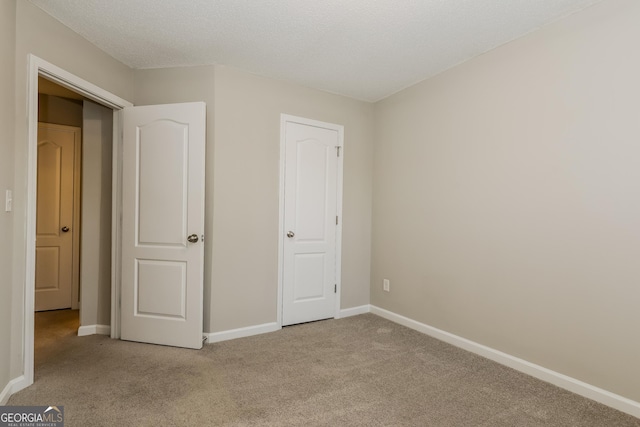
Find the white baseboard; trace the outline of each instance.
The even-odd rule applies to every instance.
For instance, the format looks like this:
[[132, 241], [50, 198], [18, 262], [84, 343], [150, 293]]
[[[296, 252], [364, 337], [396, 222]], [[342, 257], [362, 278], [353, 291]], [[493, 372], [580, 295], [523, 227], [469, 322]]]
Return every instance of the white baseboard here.
[[109, 325], [87, 325], [85, 326], [80, 326], [78, 330], [78, 336], [85, 336], [98, 334], [101, 335], [110, 335], [110, 331], [111, 329]]
[[25, 388], [30, 385], [27, 381], [25, 376], [21, 374], [21, 376], [10, 381], [0, 393], [0, 405], [3, 406], [7, 403], [10, 397], [15, 393]]
[[[275, 322], [230, 330], [205, 334], [207, 338], [207, 343], [211, 344], [212, 343], [257, 335], [276, 331], [282, 328]], [[336, 319], [338, 319], [353, 316], [370, 312], [371, 306], [368, 305], [361, 306], [340, 310]]]
[[275, 322], [264, 324], [224, 331], [205, 334], [207, 337], [207, 343], [211, 344], [212, 343], [257, 335], [276, 331], [282, 328]]
[[634, 416], [640, 418], [640, 403], [560, 373], [551, 370], [497, 350], [433, 327], [375, 306], [371, 306], [372, 313], [435, 338], [522, 372], [544, 381]]
[[347, 317], [354, 316], [370, 312], [371, 310], [371, 306], [369, 305], [364, 305], [345, 309], [341, 309], [337, 317], [336, 318], [338, 319]]

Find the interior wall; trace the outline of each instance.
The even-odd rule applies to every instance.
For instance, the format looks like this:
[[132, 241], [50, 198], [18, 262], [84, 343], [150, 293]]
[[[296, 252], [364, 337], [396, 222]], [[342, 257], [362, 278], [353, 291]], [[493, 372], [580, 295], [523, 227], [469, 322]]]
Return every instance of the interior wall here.
[[23, 373], [23, 344], [26, 247], [26, 214], [28, 155], [26, 110], [27, 112], [27, 73], [28, 55], [33, 54], [125, 99], [133, 100], [133, 71], [121, 63], [115, 60], [80, 36], [45, 13], [28, 1], [16, 2], [15, 39], [15, 77], [13, 86], [15, 90], [15, 136], [12, 157], [15, 165], [13, 177], [14, 181], [13, 241], [11, 254], [6, 254], [12, 257], [12, 291], [11, 344], [10, 348], [11, 366], [11, 378], [16, 378]]
[[91, 101], [84, 101], [83, 105], [82, 196], [80, 276], [81, 290], [80, 296], [81, 300], [80, 326], [103, 325], [110, 325], [111, 297], [111, 266], [112, 172], [113, 130], [113, 111]]
[[39, 93], [38, 98], [38, 120], [41, 122], [79, 127], [82, 128], [83, 123], [82, 119], [83, 115], [82, 109], [83, 109], [82, 101]]
[[[638, 261], [640, 202], [640, 109], [640, 49], [640, 2], [633, 0], [608, 0], [481, 56], [376, 104], [374, 178], [372, 304], [537, 364], [639, 402], [638, 376], [632, 373], [640, 357], [640, 342], [637, 337], [640, 320], [640, 271]], [[382, 278], [390, 278], [391, 292], [382, 292]]]
[[215, 143], [213, 226], [211, 321], [212, 332], [276, 321], [278, 257], [280, 114], [284, 113], [337, 124], [344, 125], [344, 161], [342, 272], [341, 309], [369, 304], [372, 148], [373, 104], [302, 87], [285, 82], [263, 78], [230, 68], [216, 66]]
[[206, 101], [207, 105], [207, 124], [205, 260], [205, 331], [216, 332], [274, 322], [277, 318], [279, 171], [280, 114], [284, 113], [345, 125], [343, 227], [342, 309], [369, 304], [371, 188], [373, 108], [371, 104], [279, 81], [258, 77], [242, 71], [220, 66], [136, 71], [136, 104]]
[[14, 213], [5, 211], [5, 190], [14, 190], [13, 179], [14, 134], [15, 64], [15, 12], [16, 4], [15, 0], [5, 0], [0, 2], [0, 68], [0, 129], [2, 129], [2, 138], [0, 138], [0, 198], [2, 202], [0, 206], [0, 344], [0, 394], [12, 378], [11, 371], [10, 343], [12, 335], [11, 313], [12, 309], [12, 283], [13, 223]]

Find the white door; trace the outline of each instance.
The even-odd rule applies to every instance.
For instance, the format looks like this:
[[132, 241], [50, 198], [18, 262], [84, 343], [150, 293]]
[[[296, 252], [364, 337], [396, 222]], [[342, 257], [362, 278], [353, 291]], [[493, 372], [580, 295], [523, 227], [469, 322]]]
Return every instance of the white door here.
[[35, 311], [71, 308], [74, 282], [74, 238], [76, 234], [74, 216], [74, 175], [76, 167], [76, 150], [80, 143], [80, 129], [76, 127], [40, 123], [38, 127], [38, 152], [36, 234], [35, 301]]
[[123, 170], [121, 338], [127, 340], [199, 349], [202, 345], [203, 316], [204, 210], [205, 103], [178, 104], [145, 106], [125, 108], [123, 112]]
[[313, 121], [286, 116], [283, 125], [285, 150], [284, 159], [284, 209], [283, 274], [283, 297], [282, 314], [283, 326], [335, 317], [338, 286], [337, 252], [339, 209], [338, 210], [339, 157], [342, 144], [342, 127]]

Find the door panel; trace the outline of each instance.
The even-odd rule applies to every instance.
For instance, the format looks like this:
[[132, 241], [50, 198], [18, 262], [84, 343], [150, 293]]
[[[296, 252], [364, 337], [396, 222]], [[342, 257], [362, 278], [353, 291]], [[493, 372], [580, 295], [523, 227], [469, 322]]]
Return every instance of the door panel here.
[[325, 282], [326, 258], [324, 253], [318, 253], [306, 254], [302, 253], [294, 255], [294, 267], [295, 269], [293, 302], [300, 302], [305, 300], [323, 298], [325, 290]]
[[139, 182], [138, 245], [174, 245], [184, 247], [186, 243], [185, 238], [187, 231], [187, 212], [188, 154], [189, 143], [188, 136], [188, 125], [184, 123], [177, 123], [171, 120], [160, 120], [139, 127], [137, 138], [139, 161]]
[[[36, 275], [35, 290], [58, 290], [60, 286], [60, 268], [61, 260], [59, 247], [36, 247]], [[46, 299], [46, 295], [42, 297]]]
[[285, 233], [291, 232], [289, 237], [284, 238], [283, 255], [283, 325], [287, 325], [334, 317], [336, 313], [336, 238], [338, 153], [337, 148], [341, 142], [339, 130], [293, 122], [286, 122], [284, 129], [285, 135], [285, 156], [284, 221]]
[[74, 226], [74, 181], [76, 146], [80, 144], [80, 129], [74, 127], [40, 123], [38, 127], [38, 162], [37, 185], [35, 296], [35, 310], [39, 311], [71, 308], [74, 282], [74, 236], [77, 231]]
[[186, 262], [137, 260], [137, 268], [135, 301], [136, 316], [154, 316], [164, 318], [185, 320], [186, 314], [187, 266]]
[[[204, 165], [205, 143], [205, 103], [189, 103], [184, 104], [159, 105], [127, 108], [123, 114], [123, 183], [121, 339], [191, 348], [202, 348], [204, 246], [201, 239], [204, 232]], [[194, 233], [198, 238], [198, 242], [188, 242], [187, 237]]]
[[[326, 215], [331, 215], [327, 211], [332, 206], [326, 206], [333, 201], [328, 199], [328, 185], [332, 185], [327, 174], [332, 174], [335, 168], [336, 148], [321, 139], [310, 138], [312, 139], [300, 140], [292, 149], [297, 150], [296, 169], [296, 186], [293, 192], [296, 200], [295, 227], [299, 242], [323, 242], [326, 238]], [[333, 134], [319, 135], [319, 137], [332, 138]]]

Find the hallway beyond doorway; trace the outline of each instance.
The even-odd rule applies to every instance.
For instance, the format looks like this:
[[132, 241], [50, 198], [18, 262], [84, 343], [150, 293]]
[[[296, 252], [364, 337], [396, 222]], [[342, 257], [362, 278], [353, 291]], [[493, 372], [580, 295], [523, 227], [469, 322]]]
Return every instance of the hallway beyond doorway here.
[[48, 360], [60, 352], [66, 341], [65, 338], [76, 336], [79, 326], [79, 310], [66, 309], [62, 310], [44, 311], [35, 313], [35, 329], [34, 344], [36, 379], [38, 376], [38, 368]]

